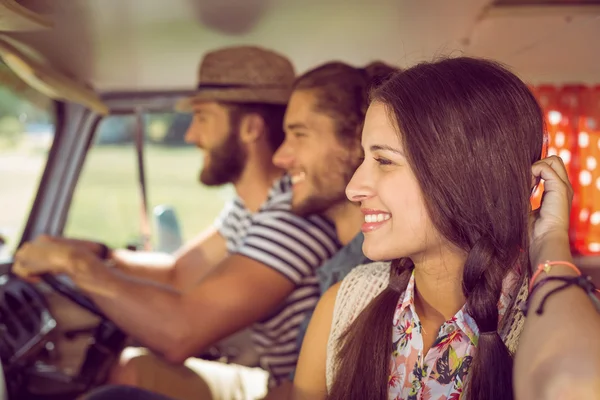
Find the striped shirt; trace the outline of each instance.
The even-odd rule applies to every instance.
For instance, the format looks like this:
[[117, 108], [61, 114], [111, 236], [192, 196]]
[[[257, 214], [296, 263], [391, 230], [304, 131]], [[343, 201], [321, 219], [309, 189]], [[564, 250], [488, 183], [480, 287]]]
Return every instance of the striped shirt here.
[[229, 254], [239, 254], [257, 261], [281, 273], [295, 285], [294, 290], [270, 316], [252, 326], [252, 337], [259, 355], [260, 366], [270, 373], [269, 386], [278, 385], [282, 379], [287, 379], [296, 366], [299, 350], [297, 339], [302, 322], [314, 308], [319, 298], [320, 293], [316, 270], [337, 252], [341, 246], [336, 235], [335, 226], [329, 221], [319, 216], [299, 217], [291, 212], [291, 183], [288, 176], [276, 181], [270, 191], [267, 199], [256, 213], [249, 212], [240, 198], [235, 198], [223, 211], [216, 224], [219, 231], [226, 239]]

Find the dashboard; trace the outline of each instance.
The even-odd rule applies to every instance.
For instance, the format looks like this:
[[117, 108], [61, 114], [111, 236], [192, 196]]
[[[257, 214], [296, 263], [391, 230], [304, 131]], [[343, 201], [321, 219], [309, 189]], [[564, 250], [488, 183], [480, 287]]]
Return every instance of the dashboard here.
[[30, 361], [39, 351], [47, 341], [47, 336], [57, 325], [56, 321], [51, 314], [43, 296], [34, 286], [10, 274], [0, 275], [0, 357], [5, 374], [9, 373], [15, 368], [22, 367]]

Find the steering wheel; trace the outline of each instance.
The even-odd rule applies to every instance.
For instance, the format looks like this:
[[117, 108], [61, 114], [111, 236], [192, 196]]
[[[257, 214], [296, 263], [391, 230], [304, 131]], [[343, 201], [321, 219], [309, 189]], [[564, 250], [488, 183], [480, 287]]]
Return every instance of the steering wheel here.
[[[93, 336], [85, 349], [83, 361], [76, 371], [65, 370], [44, 355], [45, 344], [60, 338], [54, 335], [49, 337], [46, 322], [47, 318], [53, 319], [51, 314], [39, 314], [50, 313], [49, 305], [43, 301], [44, 295], [38, 291], [33, 297], [41, 301], [26, 312], [36, 312], [41, 318], [20, 318], [30, 320], [40, 321], [40, 326], [26, 329], [19, 329], [18, 347], [7, 350], [9, 357], [3, 359], [2, 366], [11, 366], [3, 371], [10, 376], [8, 391], [11, 398], [46, 400], [74, 400], [80, 398], [82, 394], [99, 385], [105, 384], [111, 369], [128, 340], [128, 336], [100, 310], [93, 301], [67, 282], [49, 274], [40, 277], [50, 288], [79, 306], [97, 316], [100, 320], [96, 325], [70, 331], [61, 332], [68, 340], [80, 334]], [[37, 291], [34, 284], [23, 282], [18, 283], [9, 280], [7, 285], [28, 285], [33, 291]], [[24, 291], [17, 286], [18, 291], [32, 296], [31, 292]], [[23, 297], [23, 303], [27, 303], [27, 298]], [[14, 276], [16, 282], [22, 279]], [[23, 347], [23, 342], [28, 347]]]
[[49, 285], [54, 290], [78, 305], [101, 318], [103, 320], [108, 320], [104, 314], [96, 305], [93, 301], [75, 289], [61, 281], [51, 274], [43, 274], [41, 277], [43, 281]]
[[[101, 325], [105, 326], [104, 330], [108, 329], [114, 331], [118, 331], [123, 338], [127, 336], [111, 321], [105, 315], [96, 305], [92, 300], [77, 290], [63, 282], [51, 274], [43, 274], [41, 277], [43, 281], [49, 285], [54, 290], [78, 305], [101, 318]], [[213, 361], [220, 360], [223, 356], [219, 348], [213, 346], [206, 351], [198, 355], [197, 357], [203, 359]]]
[[69, 383], [62, 383], [67, 394], [63, 398], [76, 399], [84, 392], [104, 382], [107, 377], [110, 366], [124, 347], [127, 340], [127, 335], [99, 309], [93, 301], [77, 290], [50, 274], [45, 274], [40, 278], [54, 290], [78, 305], [99, 317], [101, 322], [92, 330], [94, 339], [88, 348], [83, 362], [76, 378]]

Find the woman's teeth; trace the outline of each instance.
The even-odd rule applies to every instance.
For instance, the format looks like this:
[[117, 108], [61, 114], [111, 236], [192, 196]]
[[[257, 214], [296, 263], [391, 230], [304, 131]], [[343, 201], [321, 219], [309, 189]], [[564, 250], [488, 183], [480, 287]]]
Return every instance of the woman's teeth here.
[[378, 214], [369, 214], [365, 215], [365, 222], [368, 223], [372, 223], [385, 221], [390, 219], [390, 214], [385, 214], [382, 213]]

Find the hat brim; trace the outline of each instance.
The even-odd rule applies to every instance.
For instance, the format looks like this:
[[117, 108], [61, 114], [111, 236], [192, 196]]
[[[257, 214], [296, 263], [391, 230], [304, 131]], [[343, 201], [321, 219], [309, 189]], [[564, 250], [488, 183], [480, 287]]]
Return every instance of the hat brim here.
[[176, 111], [188, 113], [192, 111], [195, 103], [211, 101], [221, 102], [244, 103], [259, 103], [279, 105], [287, 105], [291, 94], [290, 89], [276, 88], [219, 88], [217, 89], [203, 89], [197, 92], [192, 96], [182, 99], [175, 104]]

